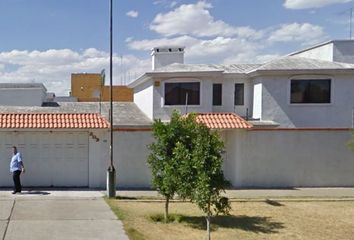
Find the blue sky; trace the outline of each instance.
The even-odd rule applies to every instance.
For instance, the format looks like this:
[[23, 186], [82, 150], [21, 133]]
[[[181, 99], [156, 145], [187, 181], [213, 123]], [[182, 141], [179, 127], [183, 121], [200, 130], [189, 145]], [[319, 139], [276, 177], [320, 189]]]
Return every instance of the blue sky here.
[[[263, 62], [302, 48], [331, 39], [349, 39], [349, 10], [354, 4], [352, 0], [209, 0], [202, 1], [180, 0], [173, 1], [162, 0], [114, 0], [114, 42], [115, 62], [114, 81], [118, 84], [129, 81], [150, 68], [150, 60], [149, 49], [158, 45], [186, 45], [186, 63], [218, 63], [222, 64], [250, 62]], [[71, 72], [96, 72], [103, 68], [107, 68], [109, 47], [108, 0], [0, 0], [0, 82], [44, 82], [49, 90], [65, 95], [69, 90]]]

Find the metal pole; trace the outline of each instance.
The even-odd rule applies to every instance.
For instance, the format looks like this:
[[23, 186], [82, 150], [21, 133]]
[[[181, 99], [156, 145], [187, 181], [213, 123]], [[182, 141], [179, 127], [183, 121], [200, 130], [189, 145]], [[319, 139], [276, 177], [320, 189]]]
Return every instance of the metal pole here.
[[113, 0], [110, 0], [110, 111], [110, 147], [110, 166], [113, 167], [113, 56], [112, 58], [113, 52], [113, 5]]
[[114, 198], [116, 195], [116, 174], [113, 162], [113, 2], [114, 1], [110, 0], [110, 109], [109, 113], [110, 117], [110, 165], [107, 171], [107, 196], [110, 198]]

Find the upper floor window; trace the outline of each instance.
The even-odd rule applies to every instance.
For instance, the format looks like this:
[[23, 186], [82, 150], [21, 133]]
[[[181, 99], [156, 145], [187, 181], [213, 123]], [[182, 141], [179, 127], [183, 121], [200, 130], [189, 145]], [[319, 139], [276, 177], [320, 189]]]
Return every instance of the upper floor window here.
[[301, 79], [295, 79], [291, 81], [291, 92], [290, 103], [297, 104], [305, 104], [309, 103], [312, 104], [331, 103], [331, 79], [311, 79], [305, 80]]
[[242, 83], [237, 83], [235, 84], [234, 97], [234, 105], [244, 105], [244, 84]]
[[198, 82], [173, 82], [169, 83], [165, 83], [165, 93], [164, 99], [165, 105], [187, 105], [199, 105], [200, 103], [200, 83]]
[[213, 105], [216, 106], [221, 106], [222, 104], [222, 84], [213, 84]]

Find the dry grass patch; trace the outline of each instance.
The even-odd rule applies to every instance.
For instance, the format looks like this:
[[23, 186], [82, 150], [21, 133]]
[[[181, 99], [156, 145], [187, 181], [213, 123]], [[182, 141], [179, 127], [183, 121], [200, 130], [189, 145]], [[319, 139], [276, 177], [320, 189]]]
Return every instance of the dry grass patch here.
[[[285, 239], [289, 240], [294, 239], [354, 239], [354, 201], [322, 202], [279, 202], [270, 200], [263, 202], [233, 202], [231, 216], [220, 216], [212, 219], [212, 238], [215, 239]], [[107, 200], [113, 210], [122, 221], [127, 232], [131, 240], [138, 240], [143, 239], [147, 240], [160, 239], [181, 239], [186, 240], [205, 239], [205, 220], [200, 210], [194, 204], [183, 202], [176, 202], [170, 204], [171, 222], [167, 224], [161, 222], [164, 206], [164, 202], [150, 202]]]

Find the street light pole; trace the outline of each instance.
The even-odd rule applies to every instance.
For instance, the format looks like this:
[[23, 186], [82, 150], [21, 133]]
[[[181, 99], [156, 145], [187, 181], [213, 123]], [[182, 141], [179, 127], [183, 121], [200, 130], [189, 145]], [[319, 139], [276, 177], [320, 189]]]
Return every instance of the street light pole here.
[[110, 119], [110, 165], [107, 170], [107, 196], [110, 198], [114, 198], [116, 195], [116, 173], [115, 168], [113, 162], [113, 0], [110, 0], [110, 109], [109, 113]]

